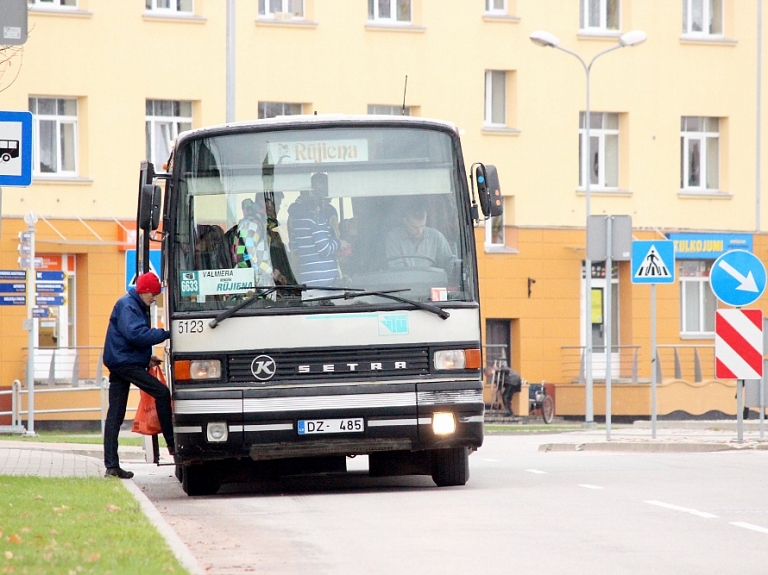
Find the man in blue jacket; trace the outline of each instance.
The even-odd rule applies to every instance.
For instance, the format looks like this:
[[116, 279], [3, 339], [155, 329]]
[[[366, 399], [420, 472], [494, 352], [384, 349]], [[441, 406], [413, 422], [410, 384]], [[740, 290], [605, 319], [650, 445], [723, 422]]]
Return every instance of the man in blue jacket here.
[[109, 405], [104, 431], [104, 461], [107, 475], [129, 480], [134, 474], [119, 467], [118, 442], [119, 431], [125, 417], [131, 382], [155, 398], [159, 420], [170, 454], [174, 454], [174, 443], [170, 393], [168, 388], [147, 371], [151, 361], [160, 362], [152, 356], [152, 348], [170, 337], [170, 331], [150, 327], [150, 307], [162, 290], [158, 277], [152, 273], [144, 273], [137, 278], [136, 286], [116, 302], [110, 317], [104, 348], [103, 363], [110, 370]]

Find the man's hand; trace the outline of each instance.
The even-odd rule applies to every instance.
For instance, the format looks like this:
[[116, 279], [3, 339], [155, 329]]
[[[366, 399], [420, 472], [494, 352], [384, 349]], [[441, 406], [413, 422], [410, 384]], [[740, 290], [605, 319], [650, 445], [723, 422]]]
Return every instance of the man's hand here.
[[157, 367], [164, 361], [154, 355], [150, 357], [149, 368]]

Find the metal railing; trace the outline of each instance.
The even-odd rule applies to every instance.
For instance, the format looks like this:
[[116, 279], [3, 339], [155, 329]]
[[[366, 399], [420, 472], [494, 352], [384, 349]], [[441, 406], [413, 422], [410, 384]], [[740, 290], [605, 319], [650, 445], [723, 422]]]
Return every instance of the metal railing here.
[[[75, 386], [93, 384], [101, 380], [103, 372], [102, 360], [103, 348], [94, 346], [75, 346], [71, 347], [34, 347], [34, 382], [51, 385], [58, 384], [63, 384]], [[29, 353], [29, 348], [24, 347], [25, 352]]]
[[[611, 347], [611, 371], [614, 382], [619, 383], [638, 383], [638, 368], [641, 345], [617, 345]], [[585, 362], [585, 346], [562, 346], [561, 364], [562, 374], [564, 381], [585, 383], [586, 379]], [[603, 380], [607, 363], [606, 358], [606, 346], [594, 346], [592, 356], [592, 367], [593, 379], [597, 381]]]
[[[108, 397], [109, 381], [107, 377], [101, 377], [99, 385], [70, 387], [66, 388], [62, 387], [35, 389], [35, 395], [63, 393], [78, 393], [99, 390], [99, 405], [42, 409], [35, 408], [34, 413], [35, 417], [42, 414], [71, 413], [88, 413], [99, 412], [102, 437], [104, 432], [104, 426], [109, 402]], [[0, 431], [15, 433], [22, 433], [26, 431], [22, 422], [24, 415], [29, 416], [29, 411], [25, 408], [23, 398], [27, 397], [27, 406], [29, 390], [23, 389], [19, 380], [14, 380], [10, 390], [0, 391], [0, 395], [12, 395], [11, 411], [0, 411], [0, 416], [11, 415], [11, 427], [0, 426]], [[128, 406], [127, 412], [135, 412], [136, 408]]]
[[667, 345], [657, 345], [657, 381], [661, 382], [667, 379], [686, 380], [699, 383], [707, 379], [716, 379], [715, 372], [715, 353], [714, 344], [692, 345], [669, 344]]

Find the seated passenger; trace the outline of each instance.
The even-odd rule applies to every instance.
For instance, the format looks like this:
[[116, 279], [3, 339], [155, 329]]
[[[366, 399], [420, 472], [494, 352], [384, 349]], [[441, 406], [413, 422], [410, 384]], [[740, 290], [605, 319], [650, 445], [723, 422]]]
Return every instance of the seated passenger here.
[[390, 268], [413, 267], [440, 267], [450, 273], [457, 259], [451, 251], [448, 242], [441, 232], [433, 228], [426, 226], [427, 215], [424, 207], [412, 206], [403, 217], [399, 226], [390, 231], [386, 236], [385, 245], [386, 259]]

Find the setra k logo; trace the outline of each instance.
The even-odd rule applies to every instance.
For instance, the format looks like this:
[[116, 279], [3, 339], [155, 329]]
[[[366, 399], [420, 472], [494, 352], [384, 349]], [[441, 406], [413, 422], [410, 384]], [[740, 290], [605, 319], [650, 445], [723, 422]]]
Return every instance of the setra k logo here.
[[276, 371], [276, 363], [273, 358], [267, 355], [260, 355], [254, 359], [251, 365], [251, 370], [255, 378], [261, 381], [266, 381], [272, 378]]

